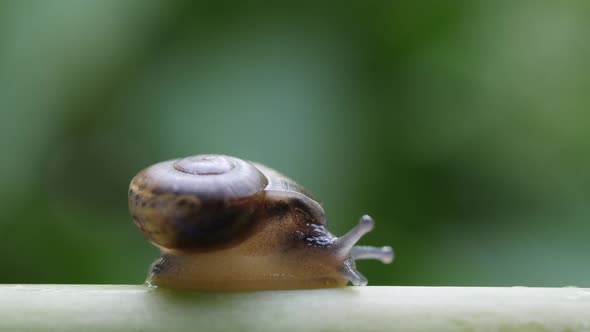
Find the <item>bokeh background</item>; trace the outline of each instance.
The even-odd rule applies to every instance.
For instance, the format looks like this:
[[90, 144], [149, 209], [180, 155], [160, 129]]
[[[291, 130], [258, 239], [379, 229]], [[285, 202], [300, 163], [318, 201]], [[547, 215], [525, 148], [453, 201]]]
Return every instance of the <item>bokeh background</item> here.
[[340, 235], [353, 226], [362, 213], [370, 213], [377, 221], [377, 229], [363, 240], [365, 244], [394, 245], [398, 260], [388, 267], [376, 262], [360, 262], [360, 269], [373, 284], [388, 285], [590, 286], [590, 204], [590, 3], [583, 1], [403, 1], [284, 5], [154, 0], [102, 1], [6, 1], [0, 4], [0, 283], [141, 283], [158, 252], [135, 230], [127, 209], [127, 185], [138, 170], [161, 160], [202, 153], [222, 153], [262, 162], [286, 173], [314, 192], [325, 206], [331, 230]]

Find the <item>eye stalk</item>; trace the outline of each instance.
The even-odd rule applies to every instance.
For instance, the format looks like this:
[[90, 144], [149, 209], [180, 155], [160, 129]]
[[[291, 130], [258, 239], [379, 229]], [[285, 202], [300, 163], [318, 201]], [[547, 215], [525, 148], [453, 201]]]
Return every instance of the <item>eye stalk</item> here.
[[344, 235], [336, 240], [334, 244], [337, 255], [343, 257], [347, 257], [342, 270], [343, 275], [355, 286], [365, 286], [368, 280], [356, 269], [354, 264], [356, 260], [369, 259], [379, 260], [385, 264], [391, 263], [394, 258], [394, 253], [392, 247], [388, 246], [379, 247], [369, 246], [355, 246], [356, 243], [366, 234], [373, 230], [375, 223], [373, 219], [368, 215], [363, 215], [359, 220], [357, 225]]

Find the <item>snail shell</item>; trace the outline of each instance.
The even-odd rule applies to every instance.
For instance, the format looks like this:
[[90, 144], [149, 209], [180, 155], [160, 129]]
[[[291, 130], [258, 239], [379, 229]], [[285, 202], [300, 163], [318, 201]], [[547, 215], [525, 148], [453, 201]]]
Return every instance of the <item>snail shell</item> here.
[[267, 178], [252, 164], [236, 158], [224, 156], [201, 155], [182, 159], [162, 162], [152, 166], [139, 173], [132, 181], [129, 192], [131, 213], [137, 226], [148, 240], [162, 248], [184, 250], [207, 250], [229, 245], [252, 229], [264, 202], [264, 190], [268, 184]]
[[206, 290], [283, 289], [333, 287], [344, 285], [349, 281], [358, 285], [366, 284], [366, 280], [355, 268], [354, 259], [379, 259], [385, 262], [392, 261], [393, 253], [390, 247], [358, 247], [353, 244], [364, 234], [372, 229], [373, 221], [367, 216], [363, 217], [357, 226], [343, 237], [337, 238], [327, 230], [323, 208], [303, 187], [276, 171], [263, 165], [224, 155], [198, 155], [181, 159], [161, 162], [143, 170], [131, 182], [129, 192], [129, 205], [134, 222], [138, 228], [149, 241], [161, 249], [162, 255], [152, 266], [147, 281], [149, 285]]

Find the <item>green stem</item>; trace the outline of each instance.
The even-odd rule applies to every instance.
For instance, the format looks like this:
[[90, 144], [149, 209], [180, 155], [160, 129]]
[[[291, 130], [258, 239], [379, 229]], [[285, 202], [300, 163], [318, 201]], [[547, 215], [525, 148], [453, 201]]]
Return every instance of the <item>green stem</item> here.
[[286, 291], [267, 291], [243, 293], [207, 293], [185, 292], [126, 285], [0, 285], [0, 330], [15, 331], [212, 331], [420, 331], [540, 331], [590, 331], [590, 289], [574, 288], [528, 288], [524, 287], [502, 288], [462, 287], [352, 287], [336, 289]]

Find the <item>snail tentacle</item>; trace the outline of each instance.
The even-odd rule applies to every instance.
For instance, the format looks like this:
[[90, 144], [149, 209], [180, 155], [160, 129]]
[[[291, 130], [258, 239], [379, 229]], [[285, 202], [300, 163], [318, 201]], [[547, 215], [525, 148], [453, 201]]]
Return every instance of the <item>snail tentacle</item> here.
[[344, 257], [349, 255], [351, 250], [354, 246], [362, 237], [373, 229], [375, 224], [374, 220], [368, 215], [363, 215], [359, 220], [356, 226], [354, 227], [344, 235], [337, 239], [334, 245], [337, 251], [337, 253]]
[[342, 275], [347, 279], [355, 286], [366, 286], [368, 283], [368, 279], [352, 266], [355, 264], [349, 260], [345, 260], [343, 267], [341, 270]]
[[388, 264], [392, 262], [394, 258], [394, 253], [392, 247], [388, 246], [379, 247], [369, 246], [353, 246], [349, 252], [350, 256], [353, 260], [357, 260], [372, 259], [379, 260], [385, 264]]

